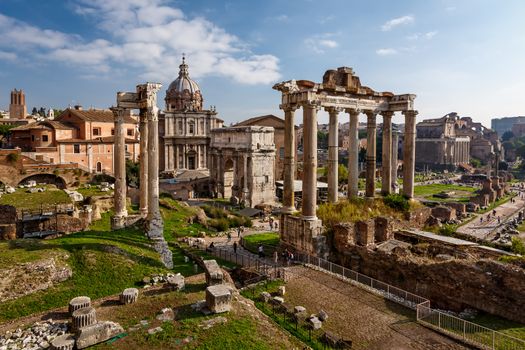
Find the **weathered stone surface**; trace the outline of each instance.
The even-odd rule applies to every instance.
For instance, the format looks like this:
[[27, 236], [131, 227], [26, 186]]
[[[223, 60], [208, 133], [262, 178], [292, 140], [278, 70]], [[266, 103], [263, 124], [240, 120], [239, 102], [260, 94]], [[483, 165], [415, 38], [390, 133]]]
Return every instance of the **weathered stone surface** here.
[[213, 285], [206, 288], [206, 304], [209, 310], [214, 313], [228, 312], [231, 308], [231, 293], [229, 288], [225, 285]]
[[311, 316], [311, 317], [307, 319], [307, 321], [310, 326], [313, 330], [316, 330], [322, 328], [322, 322], [315, 316]]
[[152, 328], [148, 330], [148, 334], [152, 335], [163, 331], [164, 330], [160, 327], [154, 327], [156, 328]]
[[227, 320], [226, 318], [221, 316], [218, 316], [211, 319], [207, 320], [203, 322], [198, 326], [202, 327], [205, 330], [211, 328], [216, 325], [221, 324], [223, 324], [227, 322]]
[[185, 286], [185, 282], [184, 275], [183, 277], [180, 273], [176, 273], [178, 274], [172, 275], [174, 274], [168, 275], [167, 280], [168, 284], [175, 290], [182, 290]]
[[328, 315], [324, 310], [320, 310], [317, 316], [320, 321], [324, 322], [328, 319]]
[[275, 304], [279, 305], [284, 303], [284, 298], [276, 296], [272, 298], [272, 302]]
[[279, 286], [278, 289], [278, 295], [283, 296], [285, 295], [286, 291], [286, 287], [284, 286]]
[[77, 341], [76, 345], [78, 349], [82, 349], [102, 342], [110, 339], [124, 332], [123, 328], [117, 323], [109, 321], [103, 321], [80, 329], [78, 333]]
[[376, 243], [386, 241], [393, 238], [393, 224], [392, 220], [386, 217], [376, 217], [375, 220], [374, 235], [375, 241]]
[[51, 341], [51, 349], [54, 350], [73, 350], [73, 349], [75, 345], [75, 340], [72, 334], [65, 334], [56, 338]]
[[295, 314], [306, 313], [306, 308], [302, 306], [295, 306], [294, 308], [294, 312]]
[[269, 302], [271, 299], [272, 298], [270, 293], [266, 292], [261, 292], [260, 296], [262, 301], [265, 302]]
[[92, 307], [86, 307], [75, 310], [72, 314], [72, 322], [73, 330], [76, 331], [84, 327], [92, 325], [96, 323], [96, 310]]
[[167, 321], [173, 321], [175, 317], [175, 313], [173, 309], [169, 308], [163, 308], [160, 312], [156, 317], [156, 319], [162, 321], [166, 322]]
[[128, 304], [136, 302], [138, 298], [138, 293], [139, 293], [137, 288], [127, 288], [121, 293], [119, 298], [121, 303], [124, 304]]
[[219, 285], [224, 283], [224, 275], [220, 267], [216, 261], [217, 260], [207, 260], [203, 261], [205, 268], [205, 270], [206, 282], [208, 286]]
[[72, 299], [69, 303], [69, 313], [71, 314], [75, 311], [82, 308], [90, 307], [91, 305], [91, 300], [89, 297], [85, 296], [80, 296]]
[[4, 334], [0, 336], [0, 349], [5, 350], [26, 350], [48, 349], [51, 347], [50, 342], [56, 338], [66, 333], [68, 328], [66, 323], [59, 323], [50, 319], [42, 322], [36, 322], [28, 328], [24, 329], [19, 328], [12, 331], [8, 331]]
[[456, 210], [453, 208], [448, 207], [444, 206], [439, 206], [432, 209], [432, 216], [442, 221], [443, 222], [445, 222], [456, 219]]
[[[167, 243], [164, 239], [163, 237], [157, 238], [159, 237], [155, 238], [152, 238], [154, 246], [154, 248], [159, 254], [162, 262], [166, 268], [171, 269], [173, 268], [173, 262], [172, 253]], [[150, 230], [152, 226], [150, 224]], [[162, 233], [162, 228], [161, 231]]]
[[367, 246], [374, 243], [374, 229], [375, 225], [373, 220], [366, 221], [360, 221], [356, 222], [356, 243], [363, 246]]

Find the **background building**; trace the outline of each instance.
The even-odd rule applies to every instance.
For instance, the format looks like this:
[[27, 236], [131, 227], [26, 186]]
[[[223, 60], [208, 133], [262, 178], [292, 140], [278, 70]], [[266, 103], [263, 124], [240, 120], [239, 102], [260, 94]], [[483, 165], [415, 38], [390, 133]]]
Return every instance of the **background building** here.
[[210, 134], [211, 130], [223, 127], [223, 120], [219, 119], [214, 108], [203, 110], [203, 98], [198, 84], [189, 77], [188, 66], [183, 58], [178, 77], [168, 87], [165, 98], [166, 110], [159, 117], [159, 169], [168, 177], [175, 177], [183, 171], [190, 170], [208, 171], [209, 167], [209, 158]]
[[491, 121], [491, 129], [495, 131], [500, 137], [507, 131], [512, 131], [512, 128], [514, 124], [519, 123], [525, 123], [525, 116], [514, 116], [516, 117], [511, 117], [493, 118]]
[[[42, 121], [16, 127], [11, 130], [12, 134], [11, 139], [12, 146], [20, 148], [24, 156], [43, 162], [57, 164], [76, 163], [85, 171], [100, 173], [104, 172], [113, 174], [114, 134], [114, 116], [110, 110], [99, 110], [95, 109], [83, 110], [79, 105], [74, 108], [68, 108], [54, 120]], [[125, 118], [126, 140], [126, 157], [134, 161], [138, 161], [139, 145], [136, 120], [129, 114]]]

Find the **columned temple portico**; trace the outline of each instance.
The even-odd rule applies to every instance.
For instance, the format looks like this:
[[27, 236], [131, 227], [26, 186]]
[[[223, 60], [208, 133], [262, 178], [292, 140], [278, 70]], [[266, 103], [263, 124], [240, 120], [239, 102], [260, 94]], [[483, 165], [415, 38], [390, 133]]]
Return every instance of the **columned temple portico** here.
[[405, 117], [405, 128], [403, 156], [403, 194], [409, 198], [413, 198], [413, 191], [415, 151], [415, 121], [417, 113], [414, 109], [414, 100], [416, 96], [412, 94], [395, 95], [390, 92], [378, 92], [361, 85], [360, 81], [351, 68], [343, 67], [334, 70], [328, 70], [323, 77], [323, 84], [302, 80], [291, 80], [274, 85], [274, 89], [282, 93], [280, 108], [285, 111], [285, 153], [283, 215], [294, 212], [293, 184], [295, 169], [295, 155], [293, 133], [295, 109], [303, 108], [303, 155], [302, 224], [297, 217], [282, 215], [281, 232], [284, 241], [295, 242], [296, 248], [317, 253], [322, 226], [316, 215], [317, 200], [316, 185], [317, 159], [317, 111], [323, 107], [329, 114], [328, 201], [335, 202], [338, 198], [338, 154], [337, 150], [338, 128], [338, 115], [342, 110], [349, 114], [349, 157], [348, 198], [356, 197], [358, 193], [358, 115], [363, 112], [367, 117], [366, 185], [365, 196], [372, 199], [375, 195], [377, 114], [383, 118], [382, 193], [390, 194], [396, 183], [396, 177], [393, 168], [397, 166], [397, 147], [393, 147], [392, 132], [392, 117], [395, 112], [402, 112]]

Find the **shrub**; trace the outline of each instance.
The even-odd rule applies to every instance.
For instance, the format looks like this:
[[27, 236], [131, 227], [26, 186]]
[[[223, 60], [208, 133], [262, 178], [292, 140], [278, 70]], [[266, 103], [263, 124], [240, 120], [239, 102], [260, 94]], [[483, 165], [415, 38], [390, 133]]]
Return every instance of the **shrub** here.
[[453, 236], [456, 232], [457, 226], [455, 225], [447, 224], [443, 226], [438, 230], [438, 232], [439, 234], [445, 236]]
[[208, 217], [216, 219], [223, 218], [227, 218], [229, 213], [225, 210], [221, 208], [206, 205], [202, 207]]
[[517, 237], [513, 237], [512, 240], [511, 247], [511, 251], [516, 254], [525, 255], [525, 244], [521, 239]]
[[219, 231], [225, 231], [229, 229], [229, 220], [225, 218], [221, 218], [219, 219], [215, 219], [209, 220], [209, 225]]
[[410, 208], [410, 204], [407, 198], [406, 198], [400, 194], [388, 194], [384, 199], [384, 203], [388, 206], [392, 208], [397, 210], [407, 212]]
[[19, 154], [17, 153], [10, 153], [6, 156], [6, 160], [10, 163], [15, 163], [17, 162], [19, 158]]

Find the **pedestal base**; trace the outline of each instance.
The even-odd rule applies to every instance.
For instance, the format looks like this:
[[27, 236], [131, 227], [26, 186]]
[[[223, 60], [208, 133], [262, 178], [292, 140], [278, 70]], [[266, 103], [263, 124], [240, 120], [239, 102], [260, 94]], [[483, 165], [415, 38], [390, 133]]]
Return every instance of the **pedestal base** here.
[[327, 256], [329, 250], [326, 241], [326, 237], [322, 234], [323, 230], [322, 221], [315, 217], [306, 217], [306, 218], [288, 215], [281, 215], [280, 223], [281, 241], [290, 248], [318, 256], [323, 257]]
[[126, 227], [126, 220], [127, 214], [119, 214], [121, 215], [116, 215], [111, 218], [111, 226], [112, 230], [122, 229]]

